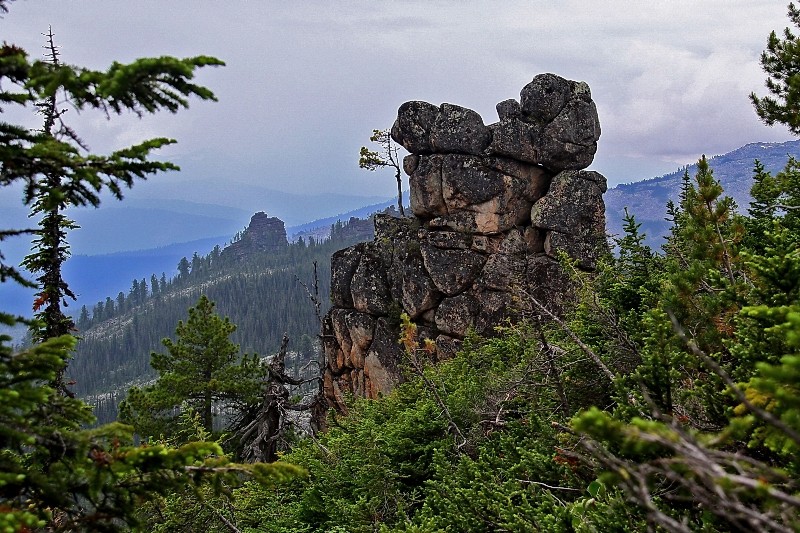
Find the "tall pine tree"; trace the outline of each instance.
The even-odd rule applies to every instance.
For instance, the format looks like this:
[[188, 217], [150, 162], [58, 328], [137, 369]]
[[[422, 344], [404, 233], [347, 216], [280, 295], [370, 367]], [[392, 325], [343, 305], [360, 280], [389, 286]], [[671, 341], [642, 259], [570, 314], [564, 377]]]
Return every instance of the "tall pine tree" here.
[[230, 341], [229, 337], [237, 328], [227, 317], [223, 318], [215, 313], [215, 304], [202, 295], [195, 307], [189, 309], [189, 316], [186, 322], [180, 321], [176, 329], [176, 340], [164, 339], [163, 343], [167, 353], [151, 353], [151, 365], [159, 374], [157, 381], [151, 386], [141, 389], [135, 387], [130, 390], [128, 399], [121, 406], [121, 420], [132, 422], [139, 432], [147, 436], [158, 436], [160, 432], [167, 434], [169, 425], [181, 411], [187, 408], [194, 410], [200, 415], [204, 429], [210, 433], [214, 430], [214, 408], [224, 406], [238, 410], [257, 402], [265, 376], [265, 371], [257, 356], [239, 356], [239, 346]]

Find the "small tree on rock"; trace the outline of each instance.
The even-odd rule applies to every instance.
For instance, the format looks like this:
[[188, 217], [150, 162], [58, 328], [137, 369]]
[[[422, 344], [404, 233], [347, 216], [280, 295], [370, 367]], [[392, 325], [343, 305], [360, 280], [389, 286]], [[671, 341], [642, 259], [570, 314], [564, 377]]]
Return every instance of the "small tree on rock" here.
[[389, 167], [394, 168], [398, 192], [398, 206], [401, 216], [405, 216], [402, 200], [402, 186], [401, 163], [399, 156], [399, 149], [396, 143], [392, 139], [389, 130], [373, 130], [373, 134], [370, 138], [370, 141], [379, 145], [381, 149], [380, 151], [372, 151], [362, 145], [360, 152], [359, 167], [370, 171], [374, 171], [380, 168]]

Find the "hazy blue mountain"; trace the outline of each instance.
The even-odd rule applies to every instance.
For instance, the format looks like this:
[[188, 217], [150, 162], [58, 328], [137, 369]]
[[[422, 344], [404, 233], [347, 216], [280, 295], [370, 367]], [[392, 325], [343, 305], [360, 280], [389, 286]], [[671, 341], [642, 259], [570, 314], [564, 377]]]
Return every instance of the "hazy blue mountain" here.
[[[319, 219], [303, 224], [287, 227], [287, 235], [290, 240], [294, 240], [299, 236], [304, 236], [311, 235], [317, 238], [327, 238], [330, 232], [330, 227], [338, 221], [346, 222], [352, 217], [364, 219], [377, 212], [383, 211], [388, 208], [396, 205], [396, 198], [392, 198], [379, 203], [369, 205], [343, 213], [328, 217]], [[403, 191], [403, 200], [405, 208], [409, 210], [409, 191]]]
[[[608, 191], [604, 197], [606, 205], [607, 231], [613, 235], [622, 234], [622, 220], [625, 208], [642, 224], [642, 231], [647, 234], [647, 242], [652, 247], [659, 248], [669, 229], [669, 222], [665, 220], [666, 214], [666, 205], [669, 200], [677, 201], [684, 169], [680, 169], [675, 172], [663, 176], [628, 184], [620, 185]], [[737, 202], [740, 212], [745, 213], [750, 200], [749, 190], [752, 184], [752, 174], [755, 160], [758, 159], [768, 171], [775, 173], [783, 169], [790, 156], [800, 159], [800, 139], [781, 143], [752, 143], [725, 154], [715, 156], [709, 159], [710, 166], [716, 179], [720, 181], [727, 195], [732, 196]], [[697, 170], [696, 163], [688, 166], [688, 173], [693, 177]]]
[[[70, 234], [69, 239], [74, 255], [65, 263], [64, 274], [72, 289], [80, 298], [69, 306], [76, 314], [81, 305], [93, 306], [98, 300], [129, 290], [133, 279], [149, 278], [152, 273], [173, 273], [181, 256], [191, 258], [193, 253], [206, 254], [217, 244], [223, 245], [247, 225], [253, 211], [227, 205], [193, 202], [185, 200], [126, 198], [124, 202], [107, 201], [100, 209], [88, 208], [72, 209], [69, 214], [81, 227]], [[4, 310], [30, 317], [34, 291], [3, 283], [0, 287], [0, 304]], [[13, 202], [5, 195], [1, 203], [3, 228], [35, 227], [35, 222], [27, 217], [28, 211], [16, 198]], [[321, 228], [325, 239], [333, 222], [356, 216], [362, 218], [391, 204], [391, 199], [306, 224], [302, 228]], [[18, 264], [30, 249], [30, 240], [20, 237], [2, 242], [2, 251], [9, 262]], [[352, 204], [359, 206], [372, 198], [333, 195], [322, 212], [343, 211]], [[301, 203], [301, 197], [277, 192], [276, 196], [294, 204]], [[335, 202], [346, 199], [341, 206]]]
[[[153, 273], [172, 272], [183, 255], [190, 257], [194, 252], [207, 253], [217, 244], [224, 245], [238, 231], [245, 227], [252, 213], [232, 207], [175, 200], [143, 200], [131, 199], [121, 203], [110, 201], [103, 208], [79, 208], [70, 210], [68, 214], [81, 228], [70, 232], [69, 239], [73, 255], [64, 265], [65, 277], [73, 290], [79, 297], [79, 301], [70, 306], [92, 305], [100, 299], [128, 289], [133, 278], [149, 277]], [[7, 283], [0, 285], [0, 304], [4, 310], [25, 316], [31, 315], [32, 291]], [[27, 217], [28, 209], [20, 205], [9, 205], [8, 196], [4, 196], [1, 223], [3, 228], [27, 228], [35, 226], [36, 221]], [[30, 239], [15, 237], [2, 242], [2, 252], [9, 263], [18, 264], [30, 251]]]
[[[73, 254], [91, 255], [150, 249], [180, 243], [224, 235], [231, 236], [246, 225], [252, 213], [241, 209], [206, 203], [196, 203], [178, 200], [126, 200], [122, 202], [109, 201], [100, 208], [76, 208], [68, 210], [67, 215], [81, 227], [70, 233], [69, 240]], [[22, 206], [2, 207], [2, 227], [7, 228], [35, 227], [37, 220], [28, 218], [28, 209]], [[29, 252], [30, 244], [25, 238], [14, 238], [3, 242], [3, 254], [16, 262]]]
[[[110, 254], [73, 256], [64, 265], [63, 273], [71, 288], [78, 297], [78, 301], [69, 303], [69, 313], [76, 315], [83, 304], [90, 308], [99, 301], [109, 297], [114, 298], [120, 291], [127, 294], [131, 287], [132, 280], [146, 278], [148, 284], [152, 273], [160, 276], [163, 271], [169, 278], [177, 272], [177, 264], [182, 257], [191, 258], [195, 252], [201, 255], [207, 254], [217, 245], [223, 246], [230, 241], [232, 235], [225, 235], [145, 250], [120, 252]], [[3, 310], [24, 316], [30, 316], [34, 289], [26, 289], [10, 283], [0, 285], [0, 306]]]
[[73, 232], [69, 239], [74, 252], [86, 255], [104, 254], [158, 248], [181, 242], [188, 242], [213, 237], [226, 236], [230, 237], [245, 226], [249, 215], [243, 219], [230, 219], [192, 214], [180, 214], [160, 209], [120, 208], [111, 208], [106, 210], [98, 210], [83, 212], [75, 216], [75, 221], [84, 229]]
[[[222, 180], [208, 180], [187, 181], [165, 180], [152, 180], [144, 187], [135, 188], [126, 194], [127, 198], [147, 200], [156, 198], [162, 200], [181, 200], [203, 204], [212, 203], [245, 211], [251, 214], [258, 211], [263, 211], [284, 221], [287, 226], [293, 226], [363, 207], [365, 205], [380, 203], [388, 199], [383, 196], [364, 196], [345, 194], [309, 192], [305, 194], [288, 193], [256, 185], [247, 184], [228, 179]], [[242, 225], [246, 225], [247, 219]]]
[[[365, 214], [372, 205], [387, 205], [393, 200], [380, 196], [364, 196], [340, 194], [293, 194], [228, 180], [153, 180], [125, 192], [125, 199], [121, 202], [104, 197], [100, 208], [83, 208], [71, 209], [68, 214], [84, 229], [73, 232], [69, 238], [74, 253], [89, 255], [147, 249], [226, 234], [232, 235], [245, 227], [254, 212], [263, 211], [284, 221], [289, 227], [308, 224], [310, 220], [329, 225], [342, 218], [348, 219], [351, 211]], [[16, 185], [4, 189], [0, 201], [1, 228], [33, 227], [36, 222], [28, 218], [29, 209], [21, 204], [22, 189]], [[14, 239], [3, 243], [3, 253], [14, 261], [28, 253], [29, 245], [24, 239]]]

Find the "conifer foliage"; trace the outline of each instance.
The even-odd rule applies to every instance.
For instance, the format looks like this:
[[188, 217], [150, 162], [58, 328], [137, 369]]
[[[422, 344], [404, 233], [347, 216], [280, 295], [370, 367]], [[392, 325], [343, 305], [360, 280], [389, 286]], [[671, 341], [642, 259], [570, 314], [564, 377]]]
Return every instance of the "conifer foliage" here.
[[228, 339], [236, 328], [227, 317], [220, 317], [214, 312], [215, 304], [202, 295], [196, 305], [189, 309], [188, 321], [177, 324], [175, 341], [167, 338], [162, 341], [167, 353], [151, 353], [151, 366], [160, 374], [154, 385], [141, 389], [134, 387], [129, 392], [129, 398], [121, 406], [121, 420], [132, 423], [139, 433], [145, 436], [167, 435], [177, 416], [187, 409], [198, 413], [205, 431], [210, 435], [214, 430], [214, 410], [224, 405], [228, 410], [241, 411], [258, 400], [266, 373], [257, 356], [240, 355], [239, 347]]
[[[797, 59], [800, 55], [800, 39], [791, 29], [786, 28], [781, 37], [774, 31], [770, 34], [767, 45], [767, 49], [761, 54], [761, 64], [768, 76], [766, 84], [771, 96], [758, 97], [754, 92], [750, 97], [760, 118], [769, 126], [777, 123], [786, 125], [795, 134], [800, 134], [800, 72], [797, 67]], [[800, 29], [800, 10], [791, 2], [788, 8], [788, 16], [793, 26]]]
[[[189, 96], [213, 101], [213, 92], [191, 82], [196, 68], [223, 64], [213, 57], [139, 59], [129, 64], [115, 63], [105, 72], [67, 65], [57, 59], [53, 44], [50, 61], [30, 61], [25, 50], [8, 43], [0, 45], [0, 110], [23, 108], [28, 104], [46, 103], [44, 129], [35, 131], [4, 121], [0, 122], [0, 187], [21, 183], [24, 203], [43, 216], [34, 250], [26, 265], [43, 276], [38, 281], [40, 304], [45, 310], [35, 327], [37, 344], [15, 353], [6, 334], [0, 337], [0, 531], [116, 531], [138, 523], [139, 505], [157, 496], [210, 478], [214, 487], [239, 484], [241, 474], [249, 474], [266, 481], [298, 474], [298, 469], [281, 465], [238, 465], [229, 463], [218, 444], [194, 441], [178, 448], [159, 445], [144, 447], [132, 446], [132, 428], [116, 423], [89, 430], [84, 427], [94, 419], [88, 406], [67, 394], [59, 380], [77, 340], [66, 332], [71, 324], [60, 312], [50, 312], [46, 305], [58, 305], [69, 290], [58, 272], [67, 252], [65, 233], [71, 225], [60, 213], [67, 205], [99, 205], [102, 190], [121, 199], [123, 187], [131, 186], [135, 179], [176, 168], [172, 163], [150, 160], [152, 151], [174, 141], [159, 137], [104, 155], [90, 154], [74, 132], [59, 122], [63, 111], [51, 105], [63, 100], [76, 109], [98, 109], [109, 116], [129, 111], [142, 115], [162, 110], [174, 112], [187, 106]], [[15, 267], [4, 262], [0, 254], [0, 281], [30, 284]], [[21, 229], [1, 229], [0, 241], [32, 231]], [[0, 321], [9, 326], [21, 319], [0, 311]], [[7, 12], [7, 2], [0, 0], [0, 11]]]

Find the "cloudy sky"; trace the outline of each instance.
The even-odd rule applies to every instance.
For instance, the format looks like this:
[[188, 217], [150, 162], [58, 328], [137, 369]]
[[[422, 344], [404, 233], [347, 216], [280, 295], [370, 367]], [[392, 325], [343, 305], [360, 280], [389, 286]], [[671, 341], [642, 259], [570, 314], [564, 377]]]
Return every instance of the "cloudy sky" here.
[[496, 121], [495, 103], [513, 97], [536, 73], [549, 72], [589, 83], [597, 105], [603, 132], [593, 168], [605, 174], [612, 185], [667, 173], [703, 154], [720, 154], [754, 141], [783, 141], [792, 138], [784, 129], [764, 127], [757, 119], [747, 98], [752, 90], [763, 94], [764, 76], [757, 61], [771, 30], [787, 26], [786, 5], [780, 1], [713, 0], [501, 1], [422, 0], [418, 1], [244, 1], [17, 0], [1, 22], [4, 39], [37, 53], [43, 41], [40, 34], [52, 25], [64, 62], [102, 69], [114, 60], [125, 61], [151, 55], [213, 55], [225, 60], [227, 67], [203, 71], [199, 79], [217, 93], [219, 103], [194, 103], [190, 109], [173, 116], [106, 118], [88, 112], [72, 120], [93, 150], [103, 151], [154, 136], [176, 137], [180, 144], [162, 153], [185, 168], [178, 180], [254, 183], [286, 192], [342, 193], [390, 197], [394, 192], [391, 173], [382, 178], [357, 168], [358, 151], [375, 128], [389, 128], [401, 103], [408, 100], [456, 103], [479, 111], [487, 124]]

